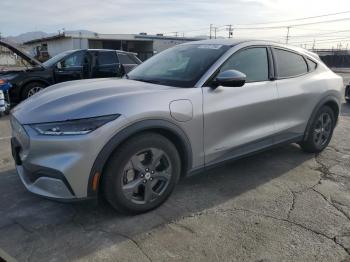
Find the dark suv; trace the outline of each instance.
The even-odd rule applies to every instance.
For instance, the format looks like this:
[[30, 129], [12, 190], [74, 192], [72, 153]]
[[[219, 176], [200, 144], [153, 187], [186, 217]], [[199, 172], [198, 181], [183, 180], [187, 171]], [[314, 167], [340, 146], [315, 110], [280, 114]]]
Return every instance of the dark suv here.
[[1, 42], [0, 45], [5, 46], [17, 55], [22, 58], [22, 67], [12, 69], [0, 70], [0, 79], [11, 83], [12, 87], [10, 91], [11, 102], [17, 103], [31, 96], [42, 89], [53, 84], [66, 81], [93, 78], [120, 77], [127, 73], [133, 68], [142, 62], [137, 57], [135, 53], [126, 52], [117, 50], [96, 49], [78, 50], [72, 50], [61, 53], [43, 63], [41, 63], [28, 55], [9, 44]]

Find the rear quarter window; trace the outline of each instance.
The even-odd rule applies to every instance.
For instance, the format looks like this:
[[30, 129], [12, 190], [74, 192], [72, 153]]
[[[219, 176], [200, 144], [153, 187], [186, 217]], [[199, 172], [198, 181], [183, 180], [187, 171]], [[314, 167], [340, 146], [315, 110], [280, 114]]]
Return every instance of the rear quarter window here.
[[308, 68], [305, 59], [300, 55], [296, 53], [289, 51], [281, 49], [274, 48], [274, 54], [277, 67], [277, 71], [279, 79], [280, 78], [285, 78], [294, 77], [305, 74], [308, 72]]

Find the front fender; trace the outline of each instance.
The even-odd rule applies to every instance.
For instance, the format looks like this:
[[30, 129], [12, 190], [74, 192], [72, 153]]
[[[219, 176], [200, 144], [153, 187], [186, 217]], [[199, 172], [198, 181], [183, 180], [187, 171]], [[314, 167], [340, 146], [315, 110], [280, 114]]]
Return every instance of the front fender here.
[[96, 197], [98, 193], [98, 186], [96, 190], [93, 189], [93, 181], [94, 177], [97, 173], [102, 175], [104, 167], [114, 150], [125, 141], [132, 136], [143, 131], [154, 130], [161, 130], [169, 132], [173, 135], [176, 136], [181, 145], [180, 145], [183, 149], [185, 163], [186, 173], [192, 165], [192, 149], [190, 141], [184, 131], [180, 127], [173, 123], [169, 121], [165, 120], [143, 120], [138, 122], [134, 123], [127, 127], [126, 127], [109, 140], [100, 152], [95, 160], [89, 176], [88, 192], [87, 193], [88, 197]]

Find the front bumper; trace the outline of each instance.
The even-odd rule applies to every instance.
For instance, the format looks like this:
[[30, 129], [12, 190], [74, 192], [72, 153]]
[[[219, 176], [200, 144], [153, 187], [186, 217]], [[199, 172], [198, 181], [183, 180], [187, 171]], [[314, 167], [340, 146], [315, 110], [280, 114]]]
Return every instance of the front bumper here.
[[69, 183], [65, 177], [60, 171], [46, 167], [42, 166], [34, 165], [26, 161], [23, 162], [21, 154], [23, 150], [22, 146], [16, 137], [11, 137], [11, 144], [12, 154], [15, 161], [16, 170], [22, 182], [29, 192], [48, 198], [66, 201], [76, 200], [77, 198], [74, 192]]
[[11, 115], [12, 137], [11, 142], [12, 154], [16, 164], [16, 170], [25, 187], [31, 192], [49, 198], [64, 201], [72, 201], [89, 199], [96, 196], [88, 193], [91, 192], [90, 177], [91, 170], [97, 156], [103, 147], [117, 131], [124, 119], [122, 118], [110, 122], [89, 134], [84, 135], [62, 136], [50, 136], [40, 135], [28, 125], [22, 125]]
[[6, 102], [6, 98], [4, 93], [1, 89], [0, 92], [0, 113], [2, 113], [7, 112], [10, 106], [8, 102], [7, 100]]
[[29, 191], [35, 194], [43, 196], [48, 198], [66, 200], [72, 200], [76, 198], [73, 192], [69, 190], [69, 186], [64, 183], [62, 179], [54, 178], [47, 176], [44, 174], [33, 181], [29, 178], [31, 177], [31, 173], [27, 171], [24, 167], [20, 165], [16, 165], [16, 169], [19, 176], [21, 180], [27, 189]]

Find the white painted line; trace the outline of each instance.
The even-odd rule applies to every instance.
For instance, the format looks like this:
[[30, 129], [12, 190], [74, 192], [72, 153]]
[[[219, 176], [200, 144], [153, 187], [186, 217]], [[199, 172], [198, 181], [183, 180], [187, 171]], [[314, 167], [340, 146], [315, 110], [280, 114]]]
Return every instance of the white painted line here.
[[11, 136], [6, 136], [8, 137], [0, 137], [0, 140], [6, 140], [11, 139]]

